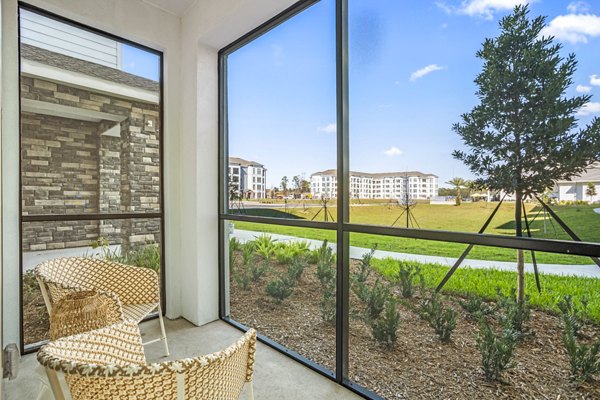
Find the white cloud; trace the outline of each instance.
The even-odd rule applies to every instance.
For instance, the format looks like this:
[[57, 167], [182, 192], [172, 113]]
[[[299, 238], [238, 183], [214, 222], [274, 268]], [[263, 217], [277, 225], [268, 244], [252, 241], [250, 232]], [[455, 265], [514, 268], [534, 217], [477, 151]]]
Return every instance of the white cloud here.
[[580, 93], [588, 93], [590, 92], [592, 88], [589, 86], [581, 85], [577, 85], [576, 87], [576, 91]]
[[430, 64], [412, 73], [410, 77], [410, 81], [414, 81], [432, 72], [440, 70], [446, 69], [446, 67], [443, 67], [436, 64]]
[[390, 157], [399, 156], [403, 154], [403, 152], [397, 147], [393, 146], [383, 152], [383, 154]]
[[541, 32], [541, 36], [554, 36], [556, 39], [574, 44], [579, 43], [587, 43], [589, 37], [600, 36], [600, 17], [592, 14], [570, 14], [566, 15], [560, 15], [554, 18]]
[[590, 84], [594, 86], [600, 86], [600, 76], [594, 74], [590, 76]]
[[495, 12], [502, 11], [511, 10], [517, 5], [522, 5], [530, 3], [530, 0], [463, 0], [460, 6], [451, 6], [441, 1], [436, 2], [437, 6], [449, 14], [464, 14], [464, 15], [481, 17], [485, 19], [493, 19]]
[[336, 123], [331, 123], [327, 125], [322, 127], [319, 127], [316, 129], [320, 132], [329, 133], [327, 134], [336, 133], [337, 131], [337, 127]]
[[588, 12], [590, 10], [590, 6], [587, 2], [583, 1], [574, 1], [570, 3], [569, 3], [567, 7], [567, 10], [571, 13], [575, 14]]
[[587, 116], [592, 114], [596, 114], [600, 113], [600, 102], [589, 102], [583, 106], [578, 110], [577, 115], [582, 116]]

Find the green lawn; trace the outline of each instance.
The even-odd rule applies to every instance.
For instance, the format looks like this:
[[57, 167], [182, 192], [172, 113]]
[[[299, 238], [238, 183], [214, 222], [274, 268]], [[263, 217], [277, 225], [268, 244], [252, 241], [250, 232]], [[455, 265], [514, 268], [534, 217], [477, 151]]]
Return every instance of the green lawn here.
[[[530, 297], [530, 301], [533, 306], [550, 311], [558, 312], [556, 305], [558, 299], [567, 294], [578, 300], [587, 299], [588, 305], [586, 316], [595, 322], [600, 323], [600, 280], [592, 278], [572, 277], [540, 274], [540, 281], [543, 292], [538, 293], [535, 283], [535, 277], [531, 274], [526, 274], [526, 292]], [[466, 296], [477, 296], [492, 300], [497, 297], [497, 287], [505, 294], [509, 294], [511, 289], [516, 287], [517, 276], [515, 272], [484, 269], [459, 268], [445, 286], [443, 291], [447, 293], [454, 293]], [[431, 288], [436, 288], [449, 269], [449, 267], [432, 264], [420, 264], [425, 286]], [[372, 266], [386, 277], [393, 281], [398, 267], [398, 261], [390, 259], [372, 259]]]
[[[414, 209], [414, 214], [421, 228], [468, 232], [477, 232], [494, 209], [496, 203], [465, 203], [461, 206], [418, 204]], [[379, 249], [414, 254], [421, 254], [452, 257], [458, 257], [467, 245], [461, 244], [362, 234], [351, 234], [351, 246], [370, 248], [377, 243]], [[585, 241], [600, 242], [600, 216], [593, 211], [594, 206], [583, 205], [579, 206], [553, 206], [554, 211]], [[383, 205], [369, 206], [356, 205], [351, 207], [351, 222], [356, 223], [376, 225], [391, 225], [401, 212], [400, 208]], [[335, 241], [335, 232], [283, 226], [235, 222], [236, 228], [248, 230], [297, 236], [305, 238]], [[514, 203], [505, 203], [500, 209], [485, 233], [514, 235]], [[283, 209], [266, 209], [246, 210], [247, 214], [254, 215], [310, 219], [318, 212], [319, 208], [293, 208], [289, 207], [285, 213]], [[515, 250], [477, 246], [470, 253], [469, 258], [475, 259], [505, 261], [516, 261]], [[592, 264], [590, 258], [562, 254], [536, 253], [539, 263], [576, 264]], [[532, 225], [533, 237], [553, 239], [570, 239], [558, 225], [547, 222], [547, 230], [544, 234], [542, 217], [538, 218]], [[536, 215], [538, 210], [533, 203], [526, 207], [531, 218]], [[315, 220], [323, 221], [323, 211]], [[331, 211], [335, 218], [335, 207]]]

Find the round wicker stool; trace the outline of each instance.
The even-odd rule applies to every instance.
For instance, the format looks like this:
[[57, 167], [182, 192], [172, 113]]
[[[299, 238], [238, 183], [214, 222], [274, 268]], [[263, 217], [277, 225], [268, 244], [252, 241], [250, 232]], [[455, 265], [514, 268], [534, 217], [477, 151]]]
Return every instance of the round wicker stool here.
[[97, 329], [123, 321], [123, 314], [119, 300], [115, 296], [105, 292], [98, 292], [94, 290], [73, 292], [66, 295], [59, 300], [52, 309], [50, 317], [50, 339], [55, 340], [62, 337], [69, 336]]

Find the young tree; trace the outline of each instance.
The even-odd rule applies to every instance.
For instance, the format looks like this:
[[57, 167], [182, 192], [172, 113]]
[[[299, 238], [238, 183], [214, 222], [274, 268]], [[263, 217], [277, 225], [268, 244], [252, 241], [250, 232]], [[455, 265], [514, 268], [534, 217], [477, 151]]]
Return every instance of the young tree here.
[[[575, 115], [580, 108], [590, 101], [591, 96], [585, 95], [567, 98], [564, 91], [573, 83], [572, 79], [577, 63], [573, 53], [564, 58], [560, 54], [562, 46], [554, 41], [554, 37], [541, 37], [540, 33], [545, 25], [545, 17], [528, 18], [529, 11], [527, 6], [516, 6], [512, 13], [501, 20], [499, 37], [486, 39], [476, 56], [484, 61], [482, 72], [474, 79], [479, 89], [476, 93], [481, 103], [462, 116], [462, 122], [455, 124], [452, 128], [463, 140], [469, 151], [454, 151], [453, 156], [462, 161], [478, 176], [477, 183], [489, 188], [515, 194], [515, 210], [516, 236], [522, 236], [522, 203], [525, 198], [535, 196], [554, 186], [555, 180], [566, 180], [579, 173], [600, 156], [600, 121], [597, 117], [586, 127], [579, 129]], [[524, 268], [523, 251], [519, 249], [517, 257], [519, 300], [524, 299]]]
[[287, 190], [289, 181], [287, 176], [283, 176], [281, 182], [281, 188], [284, 194], [284, 196], [287, 195]]
[[590, 204], [592, 201], [592, 199], [597, 193], [595, 184], [591, 182], [589, 182], [587, 186], [586, 193], [586, 195], [590, 197]]
[[299, 175], [297, 175], [292, 178], [292, 181], [294, 188], [297, 193], [300, 193], [301, 189], [301, 179]]
[[310, 183], [308, 180], [304, 179], [302, 179], [300, 183], [301, 187], [301, 193], [310, 193]]
[[445, 183], [451, 185], [452, 185], [456, 191], [455, 205], [457, 206], [461, 206], [462, 196], [461, 189], [466, 187], [467, 181], [466, 182], [463, 178], [457, 177], [456, 177]]

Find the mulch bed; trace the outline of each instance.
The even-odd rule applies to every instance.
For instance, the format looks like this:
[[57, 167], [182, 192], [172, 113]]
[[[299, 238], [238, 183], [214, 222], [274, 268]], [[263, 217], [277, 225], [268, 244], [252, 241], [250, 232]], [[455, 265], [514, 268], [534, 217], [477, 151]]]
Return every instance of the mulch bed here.
[[[390, 348], [379, 345], [372, 337], [371, 330], [361, 317], [363, 305], [351, 293], [350, 344], [350, 366], [349, 377], [355, 382], [385, 398], [394, 399], [522, 399], [600, 399], [600, 382], [575, 384], [570, 379], [569, 362], [562, 342], [563, 328], [559, 317], [540, 310], [532, 310], [531, 320], [526, 324], [530, 332], [519, 344], [514, 359], [515, 367], [503, 373], [503, 382], [487, 382], [480, 367], [480, 354], [476, 347], [476, 335], [479, 330], [477, 323], [467, 319], [467, 313], [457, 304], [458, 296], [447, 295], [444, 303], [458, 312], [458, 322], [450, 343], [444, 345], [430, 326], [410, 309], [418, 306], [419, 295], [398, 306], [401, 317], [397, 343]], [[265, 292], [266, 283], [286, 270], [286, 266], [273, 262], [269, 273], [257, 283], [252, 283], [248, 291], [243, 290], [231, 279], [230, 302], [232, 318], [258, 331], [303, 356], [331, 370], [335, 370], [335, 327], [322, 321], [319, 308], [321, 289], [314, 264], [307, 267], [292, 296], [277, 305]], [[600, 337], [600, 326], [587, 324], [582, 334], [590, 340]], [[354, 271], [358, 263], [354, 259], [350, 268]]]
[[34, 344], [48, 339], [49, 335], [49, 318], [45, 304], [38, 284], [32, 272], [27, 272], [23, 278], [23, 327], [24, 345]]

